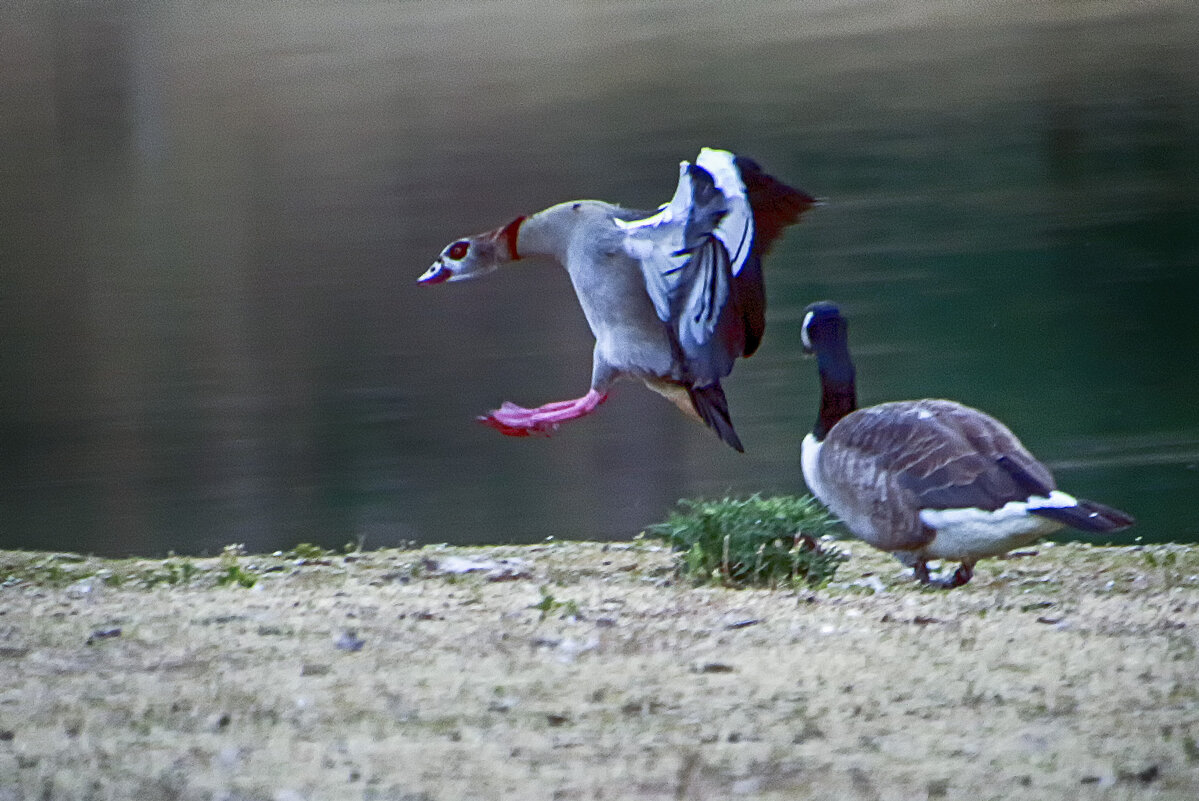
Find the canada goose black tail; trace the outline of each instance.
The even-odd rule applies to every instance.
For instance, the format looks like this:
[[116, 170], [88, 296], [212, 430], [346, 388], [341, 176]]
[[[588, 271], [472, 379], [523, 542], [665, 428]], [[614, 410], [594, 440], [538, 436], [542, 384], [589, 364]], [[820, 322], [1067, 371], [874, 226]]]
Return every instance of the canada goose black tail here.
[[689, 387], [688, 392], [694, 407], [705, 424], [714, 430], [722, 440], [739, 452], [744, 452], [743, 446], [734, 429], [729, 412], [727, 399], [720, 384], [715, 383], [702, 387]]
[[1123, 511], [1091, 501], [1079, 499], [1077, 505], [1068, 507], [1054, 507], [1032, 508], [1030, 512], [1085, 532], [1096, 533], [1115, 532], [1129, 527], [1135, 523], [1134, 518]]

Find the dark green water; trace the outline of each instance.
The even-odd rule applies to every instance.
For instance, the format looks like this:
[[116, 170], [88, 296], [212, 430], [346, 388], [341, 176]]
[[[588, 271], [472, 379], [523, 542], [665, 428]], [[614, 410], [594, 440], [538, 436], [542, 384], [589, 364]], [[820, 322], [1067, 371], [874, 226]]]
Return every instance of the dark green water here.
[[[1054, 469], [1064, 489], [1133, 511], [1144, 540], [1199, 540], [1193, 504], [1199, 496], [1199, 12], [1195, 3], [1012, 3], [984, 13], [945, 3], [663, 4], [649, 2], [17, 3], [0, 9], [0, 547], [71, 549], [110, 554], [214, 551], [232, 541], [267, 550], [296, 544], [535, 541], [545, 537], [626, 538], [663, 516], [679, 496], [802, 491], [797, 444], [815, 416], [816, 370], [797, 354], [800, 310], [813, 299], [837, 299], [850, 316], [863, 402], [930, 396], [953, 397], [1001, 417]], [[600, 413], [545, 440], [508, 440], [472, 421], [504, 399], [531, 405], [583, 393], [590, 375], [591, 338], [563, 272], [524, 264], [472, 283], [419, 289], [413, 281], [446, 242], [563, 200], [592, 196], [645, 208], [670, 198], [679, 162], [706, 144], [734, 149], [829, 202], [788, 233], [766, 265], [770, 306], [766, 344], [725, 382], [747, 455], [737, 455], [643, 387], [622, 386]]]

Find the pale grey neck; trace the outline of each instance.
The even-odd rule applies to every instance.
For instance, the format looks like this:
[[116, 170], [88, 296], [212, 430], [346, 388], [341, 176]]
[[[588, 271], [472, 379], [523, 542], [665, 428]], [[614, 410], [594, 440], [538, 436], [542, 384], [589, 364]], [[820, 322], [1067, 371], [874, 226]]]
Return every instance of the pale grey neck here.
[[541, 256], [553, 258], [565, 265], [566, 253], [574, 226], [577, 222], [573, 203], [563, 203], [536, 213], [525, 219], [519, 230], [517, 240], [517, 249], [522, 259], [531, 256]]

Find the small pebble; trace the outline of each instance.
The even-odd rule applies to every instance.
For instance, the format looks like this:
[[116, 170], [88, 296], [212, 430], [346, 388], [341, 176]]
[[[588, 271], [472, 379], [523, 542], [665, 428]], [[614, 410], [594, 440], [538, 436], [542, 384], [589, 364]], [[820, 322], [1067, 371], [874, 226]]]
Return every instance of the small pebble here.
[[114, 638], [120, 636], [122, 632], [121, 627], [113, 627], [93, 630], [86, 642], [89, 645], [97, 640]]
[[352, 630], [345, 630], [335, 641], [335, 646], [340, 650], [351, 652], [356, 652], [362, 650], [366, 641], [356, 636], [356, 632]]

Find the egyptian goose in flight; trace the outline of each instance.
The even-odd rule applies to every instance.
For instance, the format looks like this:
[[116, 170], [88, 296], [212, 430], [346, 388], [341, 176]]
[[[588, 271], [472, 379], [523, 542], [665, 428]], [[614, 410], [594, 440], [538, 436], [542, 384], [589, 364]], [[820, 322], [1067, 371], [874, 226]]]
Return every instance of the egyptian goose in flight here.
[[[1134, 518], [1121, 511], [1059, 491], [1049, 470], [1033, 457], [1009, 429], [988, 414], [952, 401], [929, 399], [888, 403], [857, 409], [854, 369], [847, 344], [847, 321], [833, 303], [821, 302], [808, 306], [802, 325], [803, 351], [816, 356], [822, 395], [816, 424], [802, 442], [802, 472], [809, 488], [858, 538], [912, 566], [919, 581], [949, 589], [969, 582], [977, 559], [995, 556], [1026, 545], [1065, 526], [1092, 533], [1114, 532], [1132, 526]], [[931, 558], [961, 562], [952, 577], [933, 581], [926, 565]]]
[[512, 221], [502, 228], [451, 242], [418, 281], [424, 285], [479, 277], [507, 263], [542, 256], [565, 266], [596, 341], [590, 390], [580, 398], [526, 408], [507, 402], [479, 420], [509, 436], [547, 435], [564, 422], [587, 415], [603, 403], [617, 379], [634, 378], [671, 400], [686, 414], [710, 426], [727, 444], [742, 452], [720, 381], [729, 374], [736, 358], [753, 354], [764, 332], [765, 294], [760, 261], [783, 230], [815, 203], [813, 198], [767, 175], [754, 161], [725, 151], [704, 148], [694, 164], [682, 161], [677, 189], [671, 201], [652, 214], [593, 200], [570, 201]]

